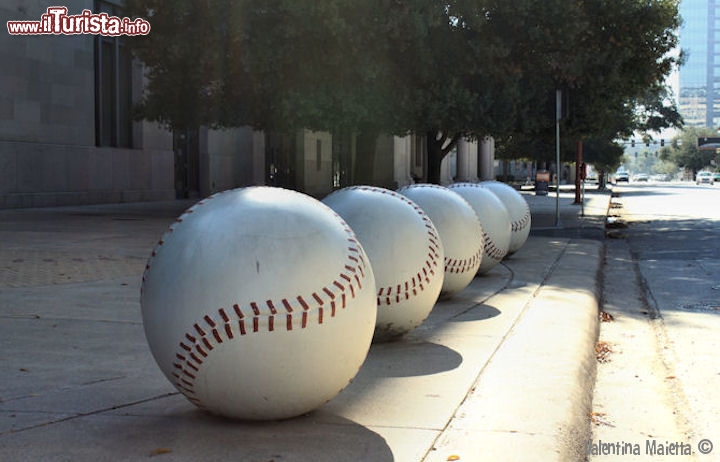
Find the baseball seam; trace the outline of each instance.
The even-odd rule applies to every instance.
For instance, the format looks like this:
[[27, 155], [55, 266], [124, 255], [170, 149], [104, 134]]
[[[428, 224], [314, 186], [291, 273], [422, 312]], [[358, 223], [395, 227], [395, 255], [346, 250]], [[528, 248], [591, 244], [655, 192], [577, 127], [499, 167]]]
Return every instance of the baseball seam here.
[[[461, 274], [470, 271], [477, 271], [481, 261], [484, 249], [485, 243], [488, 240], [484, 232], [482, 238], [484, 243], [480, 247], [471, 257], [463, 259], [455, 259], [445, 256], [444, 267], [444, 271], [447, 273]], [[412, 188], [427, 188], [444, 190], [445, 189], [452, 189], [441, 186], [432, 184], [415, 184], [410, 186], [405, 186], [399, 189], [398, 192]]]
[[485, 248], [484, 250], [485, 254], [492, 258], [494, 260], [498, 262], [502, 261], [507, 254], [507, 249], [505, 249], [498, 247], [487, 233], [483, 232], [484, 237], [485, 241]]
[[522, 230], [526, 228], [530, 223], [531, 218], [530, 214], [528, 210], [526, 210], [526, 212], [522, 219], [518, 220], [512, 222], [511, 228], [512, 232], [517, 232]]
[[[481, 261], [482, 255], [484, 250], [484, 246], [479, 249], [476, 252], [472, 257], [463, 259], [457, 259], [445, 258], [445, 272], [459, 274], [471, 271], [476, 271]], [[484, 234], [482, 239], [487, 242], [487, 239]]]
[[392, 305], [416, 296], [425, 289], [425, 284], [431, 284], [431, 278], [435, 276], [438, 264], [440, 239], [432, 222], [425, 212], [416, 204], [406, 197], [394, 191], [370, 186], [353, 186], [346, 188], [349, 190], [372, 191], [388, 195], [410, 205], [423, 221], [426, 229], [427, 241], [427, 257], [422, 267], [410, 279], [388, 286], [378, 287], [377, 298], [377, 306]]
[[[503, 260], [508, 253], [508, 249], [499, 248], [488, 233], [483, 230], [483, 235], [485, 244], [484, 253], [495, 261], [499, 262]], [[457, 186], [451, 184], [448, 188], [452, 190], [460, 186], [465, 187], [473, 187], [475, 188], [488, 189], [480, 184], [474, 183], [458, 183]], [[529, 222], [529, 213], [521, 221], [511, 223], [511, 232], [516, 231], [515, 228], [516, 224], [523, 222]]]

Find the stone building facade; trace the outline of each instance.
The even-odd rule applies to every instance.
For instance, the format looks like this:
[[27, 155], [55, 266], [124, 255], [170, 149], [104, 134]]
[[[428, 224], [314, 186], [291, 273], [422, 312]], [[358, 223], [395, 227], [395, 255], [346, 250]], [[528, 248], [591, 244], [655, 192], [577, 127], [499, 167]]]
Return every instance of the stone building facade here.
[[[189, 132], [173, 133], [153, 123], [132, 120], [132, 105], [141, 98], [144, 80], [142, 64], [132, 59], [124, 38], [87, 34], [65, 35], [16, 35], [6, 31], [0, 43], [0, 163], [0, 208], [33, 207], [200, 198], [221, 190], [251, 185], [272, 185], [294, 188], [319, 198], [339, 187], [358, 183], [352, 167], [357, 164], [356, 144], [352, 138], [304, 130], [289, 136], [264, 133], [247, 128], [212, 130], [205, 128]], [[371, 183], [393, 189], [423, 179], [426, 166], [424, 143], [420, 137], [385, 137], [378, 138], [375, 148]], [[478, 180], [478, 171], [491, 168], [491, 154], [487, 140], [479, 144], [462, 142], [443, 166], [443, 182]], [[0, 3], [0, 21], [40, 21], [50, 3], [38, 0], [7, 0]], [[122, 0], [67, 0], [63, 2], [70, 15], [78, 15], [84, 10], [122, 17]]]

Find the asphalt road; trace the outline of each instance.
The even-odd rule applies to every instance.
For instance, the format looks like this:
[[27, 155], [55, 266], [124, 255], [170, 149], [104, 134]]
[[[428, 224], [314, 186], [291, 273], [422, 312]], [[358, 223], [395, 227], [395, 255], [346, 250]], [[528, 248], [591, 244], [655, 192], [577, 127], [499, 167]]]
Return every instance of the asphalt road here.
[[609, 220], [618, 220], [607, 241], [603, 286], [603, 309], [614, 317], [614, 321], [602, 323], [599, 348], [606, 351], [599, 366], [591, 418], [595, 422], [593, 438], [588, 447], [592, 460], [653, 460], [664, 454], [678, 456], [672, 460], [717, 460], [720, 455], [720, 400], [716, 397], [720, 384], [720, 274], [720, 185], [695, 185], [691, 183], [630, 184], [615, 187]]

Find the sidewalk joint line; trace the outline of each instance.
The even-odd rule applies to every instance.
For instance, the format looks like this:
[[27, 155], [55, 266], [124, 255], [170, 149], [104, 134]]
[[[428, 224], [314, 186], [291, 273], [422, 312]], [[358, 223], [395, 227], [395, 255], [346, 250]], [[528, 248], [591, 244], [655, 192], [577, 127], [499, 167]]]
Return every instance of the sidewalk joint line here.
[[[179, 394], [179, 392], [171, 392], [160, 395], [123, 404], [115, 405], [110, 407], [82, 413], [77, 413], [70, 416], [59, 419], [41, 423], [22, 428], [8, 430], [0, 433], [0, 437], [7, 434], [19, 433], [38, 428], [66, 422], [71, 420], [101, 414], [106, 412], [125, 408], [173, 396]], [[37, 411], [36, 409], [35, 413], [52, 413], [52, 411]], [[20, 411], [6, 410], [2, 412], [22, 412]]]

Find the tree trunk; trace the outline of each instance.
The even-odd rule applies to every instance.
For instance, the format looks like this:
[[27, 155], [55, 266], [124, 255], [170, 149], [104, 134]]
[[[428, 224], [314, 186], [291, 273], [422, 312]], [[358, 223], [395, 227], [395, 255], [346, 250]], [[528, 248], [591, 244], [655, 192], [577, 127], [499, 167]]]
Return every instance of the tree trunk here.
[[443, 157], [441, 144], [434, 142], [435, 132], [429, 132], [426, 134], [427, 140], [427, 182], [433, 184], [440, 184], [441, 169], [441, 165]]
[[358, 134], [356, 140], [356, 153], [354, 173], [355, 172], [354, 183], [361, 185], [373, 185], [376, 149], [378, 133], [373, 131], [365, 131]]
[[427, 160], [427, 182], [433, 184], [440, 184], [441, 176], [441, 165], [444, 158], [456, 145], [462, 135], [458, 133], [449, 138], [447, 134], [441, 133], [437, 131], [427, 131], [426, 136]]

